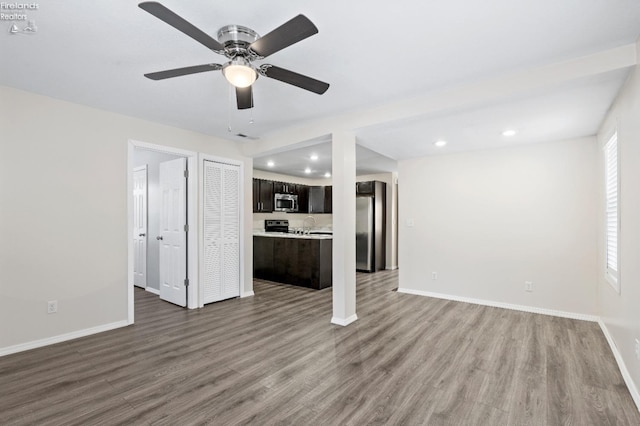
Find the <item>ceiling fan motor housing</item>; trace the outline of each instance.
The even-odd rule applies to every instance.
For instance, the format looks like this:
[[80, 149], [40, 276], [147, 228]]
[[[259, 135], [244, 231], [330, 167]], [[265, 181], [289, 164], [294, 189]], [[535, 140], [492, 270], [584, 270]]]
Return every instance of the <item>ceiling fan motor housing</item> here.
[[219, 29], [217, 35], [217, 39], [224, 46], [227, 57], [232, 58], [239, 56], [245, 57], [250, 56], [249, 45], [260, 38], [259, 34], [250, 28], [238, 25], [228, 25]]

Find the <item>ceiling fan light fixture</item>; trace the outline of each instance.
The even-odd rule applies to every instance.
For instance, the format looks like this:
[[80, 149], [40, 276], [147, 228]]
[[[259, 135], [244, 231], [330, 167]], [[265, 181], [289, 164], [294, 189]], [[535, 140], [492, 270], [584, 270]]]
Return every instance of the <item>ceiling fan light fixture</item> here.
[[250, 65], [248, 61], [245, 58], [239, 57], [225, 64], [222, 69], [223, 74], [229, 83], [234, 86], [240, 88], [245, 88], [250, 86], [254, 83], [258, 76], [256, 71]]

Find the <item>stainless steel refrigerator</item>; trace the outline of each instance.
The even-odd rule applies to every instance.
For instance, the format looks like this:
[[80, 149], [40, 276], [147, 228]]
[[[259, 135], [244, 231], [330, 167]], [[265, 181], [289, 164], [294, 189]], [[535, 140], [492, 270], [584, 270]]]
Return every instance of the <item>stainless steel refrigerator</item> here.
[[371, 189], [364, 194], [357, 194], [356, 199], [356, 269], [360, 271], [370, 272], [374, 272], [385, 268], [385, 221], [386, 185], [384, 182], [372, 182]]

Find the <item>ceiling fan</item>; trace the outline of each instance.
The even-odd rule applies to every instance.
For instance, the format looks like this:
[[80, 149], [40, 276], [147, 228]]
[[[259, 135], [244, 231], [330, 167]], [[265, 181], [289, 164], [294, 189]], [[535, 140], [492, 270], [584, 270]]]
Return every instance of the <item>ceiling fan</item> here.
[[145, 77], [155, 80], [159, 80], [203, 72], [221, 70], [227, 81], [235, 87], [237, 105], [238, 109], [247, 109], [253, 107], [252, 85], [260, 75], [278, 80], [318, 94], [323, 94], [329, 89], [329, 84], [270, 64], [253, 65], [253, 61], [261, 60], [318, 32], [316, 26], [304, 15], [300, 14], [262, 37], [252, 29], [238, 25], [227, 25], [219, 29], [216, 40], [158, 2], [142, 2], [139, 7], [197, 41], [216, 53], [226, 56], [230, 60], [224, 64], [213, 63], [179, 68], [145, 74]]

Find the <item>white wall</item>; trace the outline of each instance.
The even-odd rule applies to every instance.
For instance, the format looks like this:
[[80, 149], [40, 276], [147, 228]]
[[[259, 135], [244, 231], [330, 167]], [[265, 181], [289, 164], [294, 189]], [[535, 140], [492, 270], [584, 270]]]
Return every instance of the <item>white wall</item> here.
[[[399, 200], [399, 238], [400, 288], [420, 292], [427, 292], [590, 315], [596, 315], [596, 215], [597, 205], [596, 176], [596, 138], [583, 139], [413, 159], [399, 162], [399, 177], [402, 193]], [[523, 291], [526, 280], [534, 281], [534, 291], [530, 293]], [[437, 280], [432, 280], [432, 272], [437, 272]]]
[[[129, 139], [190, 150], [245, 161], [244, 200], [246, 206], [251, 206], [251, 180], [252, 160], [241, 155], [237, 144], [212, 137], [0, 86], [0, 206], [0, 301], [0, 350], [96, 327], [119, 324], [127, 319], [127, 248], [129, 236], [127, 232], [127, 157]], [[252, 262], [251, 213], [245, 216], [245, 291], [252, 289]], [[46, 315], [47, 300], [58, 300], [58, 314]]]
[[[598, 137], [599, 147], [598, 151], [599, 178], [597, 182], [600, 189], [598, 204], [600, 214], [598, 224], [599, 249], [598, 272], [600, 315], [621, 356], [633, 382], [637, 399], [640, 382], [640, 364], [635, 355], [634, 340], [640, 338], [640, 156], [640, 68], [636, 65], [601, 127]], [[620, 292], [619, 294], [605, 281], [604, 238], [604, 161], [602, 148], [613, 130], [617, 127], [618, 134], [620, 190], [619, 194], [620, 212], [619, 260]]]

